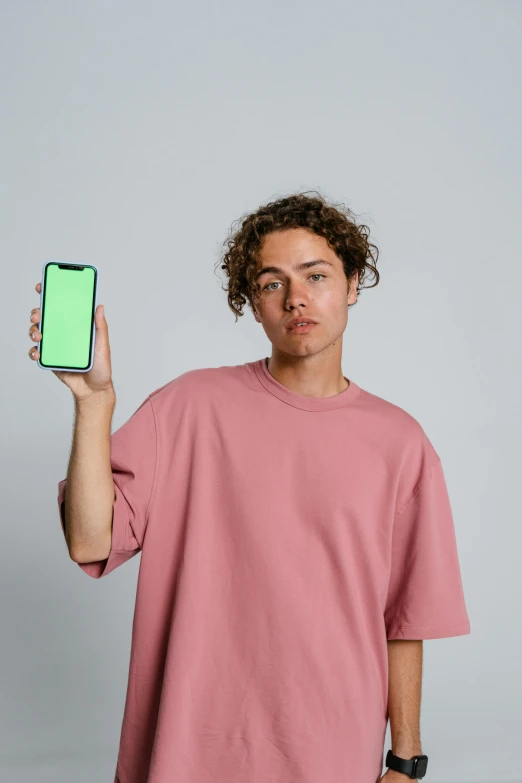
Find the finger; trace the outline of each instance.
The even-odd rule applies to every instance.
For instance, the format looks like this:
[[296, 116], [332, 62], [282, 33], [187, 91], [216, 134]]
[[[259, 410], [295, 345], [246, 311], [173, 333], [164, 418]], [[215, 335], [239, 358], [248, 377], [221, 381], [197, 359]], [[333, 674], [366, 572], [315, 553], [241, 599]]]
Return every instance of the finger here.
[[101, 304], [96, 307], [95, 314], [95, 324], [97, 331], [103, 331], [108, 332], [108, 327], [104, 311], [104, 306]]
[[40, 320], [40, 308], [34, 308], [31, 311], [30, 317], [30, 321], [33, 323], [38, 323]]
[[41, 334], [38, 329], [38, 328], [35, 324], [33, 329], [33, 327], [32, 326], [29, 330], [29, 334], [30, 338], [36, 341], [41, 339]]
[[39, 293], [41, 292], [41, 282], [38, 282], [35, 286], [36, 291]]
[[35, 360], [39, 358], [40, 354], [37, 348], [33, 347], [29, 349], [29, 355], [31, 359]]

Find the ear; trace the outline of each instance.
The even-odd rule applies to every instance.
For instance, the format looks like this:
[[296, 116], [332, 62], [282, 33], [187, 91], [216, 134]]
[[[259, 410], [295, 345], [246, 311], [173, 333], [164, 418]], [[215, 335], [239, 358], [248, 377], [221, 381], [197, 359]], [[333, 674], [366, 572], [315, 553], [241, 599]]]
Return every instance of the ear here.
[[349, 305], [357, 302], [357, 296], [358, 274], [357, 270], [348, 280], [347, 304]]

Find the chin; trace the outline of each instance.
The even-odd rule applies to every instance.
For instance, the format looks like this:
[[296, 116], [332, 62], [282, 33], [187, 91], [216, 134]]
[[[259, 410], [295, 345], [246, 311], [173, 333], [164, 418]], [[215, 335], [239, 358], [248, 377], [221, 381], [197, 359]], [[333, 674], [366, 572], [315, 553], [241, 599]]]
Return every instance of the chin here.
[[319, 346], [311, 340], [302, 340], [299, 342], [286, 342], [282, 344], [272, 342], [273, 347], [277, 349], [280, 352], [292, 356], [310, 356], [319, 353], [328, 346]]

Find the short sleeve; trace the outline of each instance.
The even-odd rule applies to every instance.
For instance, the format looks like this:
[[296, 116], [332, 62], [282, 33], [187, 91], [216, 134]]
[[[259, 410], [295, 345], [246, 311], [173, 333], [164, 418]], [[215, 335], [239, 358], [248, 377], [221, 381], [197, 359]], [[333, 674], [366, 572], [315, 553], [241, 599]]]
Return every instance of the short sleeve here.
[[[90, 563], [78, 563], [81, 569], [95, 579], [106, 575], [138, 553], [142, 547], [155, 483], [157, 452], [157, 434], [154, 409], [149, 395], [125, 423], [110, 436], [110, 454], [115, 495], [113, 507], [112, 537], [111, 550], [108, 558]], [[65, 509], [66, 478], [58, 483], [58, 503], [59, 515], [64, 535], [66, 530]]]
[[395, 516], [393, 526], [391, 568], [387, 599], [384, 616], [387, 639], [422, 640], [470, 634], [470, 624], [466, 608], [461, 577], [453, 518], [441, 461], [437, 458], [435, 462], [423, 469], [413, 494], [399, 509]]

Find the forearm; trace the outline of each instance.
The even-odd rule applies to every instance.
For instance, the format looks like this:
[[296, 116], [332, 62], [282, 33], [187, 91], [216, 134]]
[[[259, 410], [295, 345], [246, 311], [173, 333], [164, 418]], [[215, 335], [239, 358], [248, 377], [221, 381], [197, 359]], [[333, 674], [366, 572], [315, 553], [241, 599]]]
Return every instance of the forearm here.
[[420, 734], [420, 714], [422, 679], [422, 669], [423, 649], [422, 640], [391, 640], [387, 642], [388, 648], [388, 707], [393, 753], [404, 758], [409, 758], [422, 753]]
[[109, 549], [112, 535], [112, 509], [114, 498], [114, 489], [110, 458], [110, 439], [112, 415], [115, 405], [115, 395], [106, 393], [91, 397], [88, 401], [75, 403], [75, 425], [71, 452], [68, 469], [65, 497], [65, 517], [66, 539], [71, 558], [81, 560], [100, 559], [104, 557]]

